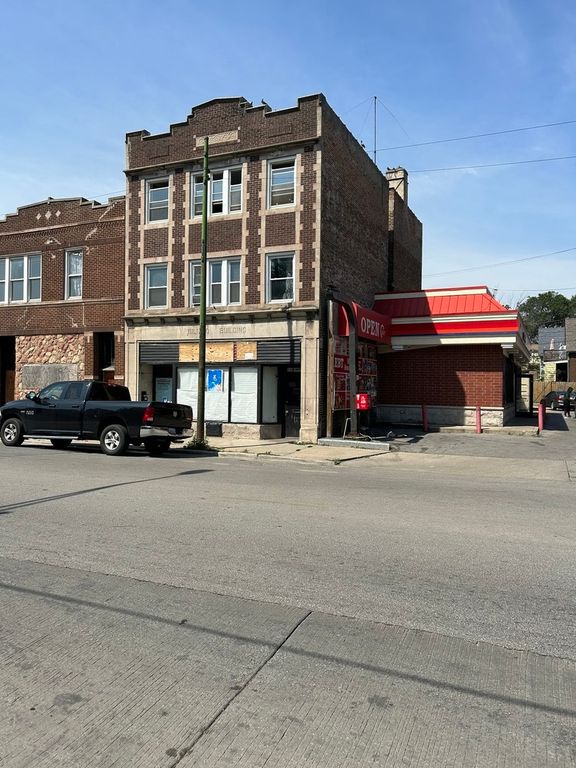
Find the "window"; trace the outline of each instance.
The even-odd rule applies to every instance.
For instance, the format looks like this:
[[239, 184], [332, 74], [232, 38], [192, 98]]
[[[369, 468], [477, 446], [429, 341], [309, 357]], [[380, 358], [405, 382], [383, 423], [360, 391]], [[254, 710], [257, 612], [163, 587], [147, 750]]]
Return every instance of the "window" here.
[[294, 298], [294, 254], [276, 254], [268, 256], [268, 302], [283, 301], [292, 301]]
[[66, 299], [82, 298], [83, 261], [83, 252], [79, 250], [66, 251]]
[[[207, 265], [207, 305], [218, 306], [241, 303], [241, 261], [238, 257], [233, 259], [217, 260], [209, 259]], [[201, 263], [196, 261], [190, 263], [190, 290], [192, 306], [200, 306]]]
[[269, 162], [269, 207], [293, 205], [295, 201], [295, 162], [293, 158], [288, 160], [274, 161]]
[[41, 300], [41, 255], [34, 255], [0, 258], [0, 303], [36, 301]]
[[156, 181], [147, 181], [147, 221], [150, 223], [161, 221], [167, 221], [168, 217], [169, 185], [168, 179]]
[[[209, 215], [225, 214], [238, 212], [242, 211], [242, 168], [234, 168], [218, 171], [211, 171], [208, 183], [208, 211]], [[195, 174], [193, 178], [193, 216], [201, 216], [203, 204], [203, 174]]]
[[157, 265], [150, 265], [146, 267], [146, 308], [162, 308], [167, 307], [167, 264], [159, 264]]

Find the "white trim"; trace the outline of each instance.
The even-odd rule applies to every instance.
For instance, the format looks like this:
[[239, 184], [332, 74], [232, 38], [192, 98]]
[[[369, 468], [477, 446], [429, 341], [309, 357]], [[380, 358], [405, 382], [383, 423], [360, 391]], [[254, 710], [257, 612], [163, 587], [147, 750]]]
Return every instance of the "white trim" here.
[[375, 294], [375, 301], [403, 299], [451, 296], [480, 295], [485, 295], [494, 298], [487, 287], [476, 287], [457, 289], [431, 289], [419, 291], [402, 293], [393, 293]]
[[424, 345], [428, 346], [449, 345], [472, 345], [487, 344], [494, 345], [511, 344], [515, 345], [518, 342], [516, 336], [458, 336], [425, 335], [421, 336], [392, 336], [390, 342], [391, 346], [395, 346], [399, 345], [404, 347], [411, 346], [420, 346]]
[[409, 317], [391, 318], [391, 324], [396, 325], [434, 322], [435, 323], [453, 323], [465, 321], [477, 322], [491, 320], [518, 319], [518, 313], [514, 310], [504, 313], [492, 313], [469, 315], [465, 314], [459, 315], [436, 315]]
[[[169, 268], [168, 262], [159, 262], [144, 265], [144, 272], [145, 282], [144, 297], [145, 309], [150, 310], [167, 309], [168, 305], [169, 291], [168, 287], [170, 279]], [[149, 281], [149, 274], [152, 269], [157, 269], [160, 267], [164, 267], [166, 271], [166, 277], [165, 286], [154, 286], [153, 289], [164, 287], [165, 293], [165, 303], [162, 305], [155, 305], [151, 306], [149, 302], [149, 292], [150, 288]]]
[[[21, 254], [1, 255], [0, 259], [5, 265], [4, 277], [2, 281], [4, 288], [4, 297], [0, 301], [0, 306], [31, 304], [36, 304], [42, 301], [42, 254], [38, 252], [28, 252]], [[23, 277], [16, 280], [11, 279], [11, 275], [10, 262], [15, 259], [23, 259]], [[13, 282], [22, 282], [23, 288], [23, 299], [11, 300], [10, 296], [11, 292], [11, 286]], [[31, 258], [36, 258], [39, 260], [40, 272], [38, 277], [30, 277], [29, 262]], [[30, 298], [29, 294], [30, 280], [38, 281], [40, 287], [39, 298]]]

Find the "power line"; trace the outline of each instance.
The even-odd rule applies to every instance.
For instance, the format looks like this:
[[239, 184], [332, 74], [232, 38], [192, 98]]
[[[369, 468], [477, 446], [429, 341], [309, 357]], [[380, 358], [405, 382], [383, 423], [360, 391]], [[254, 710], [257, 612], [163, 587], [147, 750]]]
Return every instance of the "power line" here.
[[483, 264], [473, 267], [466, 268], [436, 273], [429, 273], [423, 276], [426, 277], [433, 277], [443, 275], [453, 274], [463, 272], [475, 271], [479, 269], [483, 269], [517, 263], [530, 261], [544, 258], [569, 252], [576, 251], [576, 247], [573, 247], [544, 254], [516, 259], [487, 264]]
[[530, 164], [547, 162], [564, 160], [575, 159], [576, 155], [565, 156], [542, 158], [529, 160], [515, 161], [465, 166], [446, 167], [442, 168], [420, 169], [411, 169], [409, 173], [426, 173], [450, 171], [476, 169], [497, 167], [510, 166], [524, 164]]
[[410, 148], [453, 142], [469, 140], [473, 139], [533, 130], [560, 126], [574, 124], [576, 120], [570, 120], [558, 122], [524, 127], [476, 134], [466, 136], [422, 142], [382, 148], [375, 150], [379, 152], [388, 151], [399, 149]]

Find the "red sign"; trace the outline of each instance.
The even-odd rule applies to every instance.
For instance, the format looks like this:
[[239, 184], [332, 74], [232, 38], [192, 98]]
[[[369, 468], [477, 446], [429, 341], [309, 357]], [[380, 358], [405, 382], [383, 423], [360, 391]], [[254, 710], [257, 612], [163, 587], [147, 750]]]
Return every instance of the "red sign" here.
[[370, 395], [367, 393], [356, 393], [356, 409], [363, 411], [370, 409]]
[[334, 354], [334, 371], [337, 373], [348, 373], [349, 369], [349, 359], [347, 355]]
[[[382, 344], [390, 342], [390, 321], [388, 317], [372, 310], [367, 309], [353, 302], [350, 305], [355, 316], [357, 337], [367, 339]], [[343, 306], [339, 305], [339, 335], [344, 336], [349, 336], [349, 325], [347, 316]]]

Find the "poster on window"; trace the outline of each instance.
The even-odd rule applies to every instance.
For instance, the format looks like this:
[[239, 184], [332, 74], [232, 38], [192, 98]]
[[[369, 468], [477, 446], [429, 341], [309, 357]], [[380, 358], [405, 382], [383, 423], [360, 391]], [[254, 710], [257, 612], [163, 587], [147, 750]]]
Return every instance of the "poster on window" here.
[[223, 392], [223, 369], [209, 369], [207, 372], [207, 383], [206, 390], [209, 392]]

